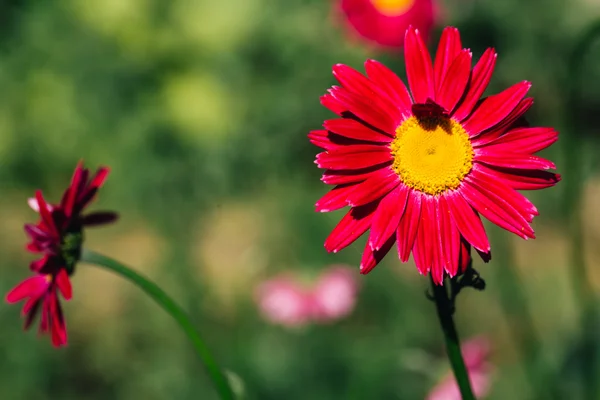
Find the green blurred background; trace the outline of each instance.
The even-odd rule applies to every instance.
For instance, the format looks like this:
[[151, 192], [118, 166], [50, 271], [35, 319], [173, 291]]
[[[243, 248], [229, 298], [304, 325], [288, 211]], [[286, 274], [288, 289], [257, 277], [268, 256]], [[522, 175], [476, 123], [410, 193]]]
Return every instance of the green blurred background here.
[[[334, 82], [330, 66], [339, 62], [361, 69], [365, 58], [377, 58], [404, 76], [403, 53], [381, 53], [349, 40], [333, 18], [328, 0], [61, 0], [55, 1], [7, 0], [0, 2], [0, 211], [1, 291], [6, 292], [29, 273], [23, 224], [37, 219], [25, 202], [37, 187], [57, 202], [78, 160], [93, 168], [103, 163], [113, 170], [94, 208], [115, 209], [122, 214], [119, 224], [88, 232], [86, 245], [120, 260], [153, 278], [189, 310], [220, 363], [242, 382], [246, 399], [421, 399], [448, 370], [433, 304], [423, 296], [428, 284], [411, 263], [400, 265], [394, 252], [368, 276], [360, 277], [362, 288], [354, 314], [334, 324], [290, 330], [264, 323], [253, 302], [253, 290], [262, 280], [286, 269], [313, 276], [330, 264], [344, 262], [357, 268], [365, 239], [338, 254], [327, 254], [321, 245], [342, 214], [315, 214], [313, 203], [327, 191], [313, 162], [317, 150], [305, 136], [332, 115], [320, 105], [319, 98]], [[477, 59], [486, 47], [496, 47], [499, 57], [489, 94], [522, 80], [532, 81], [536, 103], [528, 116], [533, 125], [556, 126], [561, 133], [559, 142], [543, 154], [556, 161], [561, 174], [565, 156], [577, 152], [576, 183], [529, 194], [542, 214], [535, 219], [536, 241], [523, 241], [495, 227], [489, 226], [494, 259], [489, 265], [475, 264], [488, 283], [485, 292], [466, 291], [459, 296], [456, 318], [461, 336], [487, 335], [496, 347], [492, 360], [496, 368], [490, 399], [526, 399], [539, 397], [539, 385], [581, 399], [584, 383], [576, 366], [593, 354], [580, 343], [580, 306], [571, 284], [570, 234], [566, 229], [575, 207], [584, 213], [585, 258], [592, 287], [600, 288], [598, 239], [600, 235], [600, 179], [596, 177], [600, 96], [600, 41], [589, 51], [580, 76], [569, 76], [567, 61], [576, 37], [600, 15], [600, 3], [594, 0], [548, 0], [543, 2], [454, 0], [442, 3], [442, 18], [431, 38], [434, 45], [444, 24], [460, 28], [464, 43]], [[82, 263], [73, 279], [74, 298], [65, 304], [70, 346], [57, 350], [33, 332], [22, 334], [18, 306], [0, 306], [0, 399], [210, 399], [217, 398], [191, 346], [168, 316], [133, 286], [106, 272]], [[577, 111], [566, 98], [565, 82], [580, 81]], [[527, 317], [516, 293], [523, 293], [532, 318]]]

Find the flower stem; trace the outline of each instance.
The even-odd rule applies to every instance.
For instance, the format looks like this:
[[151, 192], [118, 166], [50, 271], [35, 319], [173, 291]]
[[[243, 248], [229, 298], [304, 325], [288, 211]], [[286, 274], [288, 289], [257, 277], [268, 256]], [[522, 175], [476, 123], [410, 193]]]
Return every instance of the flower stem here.
[[440, 286], [435, 284], [431, 279], [434, 300], [436, 307], [438, 317], [444, 336], [448, 357], [450, 361], [452, 369], [459, 387], [461, 395], [463, 400], [475, 400], [468, 374], [463, 358], [457, 333], [452, 316], [454, 307], [449, 297], [445, 286]]
[[208, 374], [221, 398], [222, 399], [233, 400], [235, 397], [227, 379], [215, 361], [208, 348], [193, 325], [183, 309], [176, 303], [157, 285], [128, 267], [108, 257], [83, 248], [81, 261], [96, 265], [110, 270], [135, 284], [158, 303], [164, 310], [174, 318], [192, 343], [198, 355], [206, 367]]

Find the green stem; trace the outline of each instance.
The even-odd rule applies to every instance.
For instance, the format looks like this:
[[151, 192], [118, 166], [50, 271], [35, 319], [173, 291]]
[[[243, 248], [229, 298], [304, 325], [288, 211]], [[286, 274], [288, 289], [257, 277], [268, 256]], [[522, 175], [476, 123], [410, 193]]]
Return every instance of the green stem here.
[[221, 398], [222, 399], [233, 400], [235, 396], [225, 376], [215, 361], [208, 348], [193, 325], [183, 309], [176, 303], [157, 285], [128, 267], [110, 258], [83, 248], [81, 261], [96, 265], [110, 270], [127, 279], [136, 285], [157, 302], [167, 313], [173, 317], [191, 341], [198, 355], [206, 367], [208, 374]]
[[447, 293], [446, 287], [437, 285], [431, 280], [434, 300], [436, 307], [438, 317], [444, 336], [448, 357], [450, 361], [454, 375], [458, 384], [460, 391], [463, 400], [475, 400], [467, 370], [463, 358], [457, 333], [452, 316], [454, 307]]

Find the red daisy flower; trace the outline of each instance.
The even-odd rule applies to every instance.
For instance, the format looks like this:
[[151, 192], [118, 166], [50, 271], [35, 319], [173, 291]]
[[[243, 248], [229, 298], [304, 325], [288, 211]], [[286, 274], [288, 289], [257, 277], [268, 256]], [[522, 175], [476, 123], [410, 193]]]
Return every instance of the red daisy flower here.
[[404, 34], [407, 28], [412, 25], [417, 28], [427, 36], [432, 28], [435, 20], [434, 5], [432, 0], [342, 0], [335, 4], [343, 15], [347, 25], [353, 34], [355, 32], [364, 38], [380, 45], [395, 48], [402, 47], [404, 43]]
[[531, 83], [521, 82], [498, 94], [479, 100], [490, 80], [497, 55], [492, 48], [486, 50], [476, 65], [471, 70], [471, 51], [462, 48], [458, 29], [449, 27], [443, 31], [434, 64], [416, 29], [408, 28], [405, 39], [405, 58], [410, 94], [401, 80], [386, 67], [374, 60], [365, 62], [367, 77], [344, 65], [335, 65], [332, 71], [342, 86], [334, 86], [321, 98], [322, 104], [343, 118], [325, 121], [323, 129], [309, 133], [310, 142], [326, 150], [317, 155], [316, 164], [325, 170], [322, 182], [337, 186], [316, 203], [316, 211], [327, 212], [350, 206], [350, 210], [327, 238], [325, 246], [328, 251], [336, 252], [349, 245], [369, 229], [370, 233], [361, 263], [361, 273], [365, 274], [372, 270], [396, 242], [400, 260], [407, 261], [411, 252], [421, 274], [431, 273], [436, 284], [442, 284], [445, 273], [453, 277], [465, 267], [465, 249], [472, 245], [487, 261], [491, 249], [479, 213], [499, 226], [524, 238], [535, 238], [530, 224], [537, 211], [534, 205], [516, 190], [545, 188], [555, 185], [560, 180], [560, 175], [544, 170], [556, 167], [553, 163], [533, 154], [557, 141], [557, 133], [553, 128], [525, 127], [522, 117], [534, 101], [525, 97]]
[[67, 336], [66, 327], [58, 295], [58, 290], [66, 300], [70, 300], [72, 295], [72, 290], [70, 281], [67, 273], [65, 269], [60, 269], [57, 273], [40, 274], [26, 279], [10, 291], [6, 298], [7, 302], [12, 303], [27, 299], [22, 311], [25, 318], [25, 329], [29, 328], [35, 316], [41, 308], [41, 321], [39, 329], [40, 334], [50, 334], [54, 346], [59, 347], [67, 344]]
[[41, 191], [37, 191], [35, 199], [29, 199], [30, 206], [40, 214], [40, 221], [35, 225], [26, 223], [25, 230], [31, 240], [26, 247], [29, 252], [44, 254], [41, 258], [30, 263], [30, 269], [37, 275], [25, 280], [9, 292], [5, 300], [11, 304], [28, 298], [23, 308], [23, 314], [26, 318], [24, 329], [28, 329], [41, 307], [42, 310], [40, 328], [40, 333], [44, 334], [49, 333], [55, 346], [59, 347], [67, 343], [66, 327], [59, 299], [58, 292], [67, 300], [71, 299], [72, 291], [69, 276], [74, 272], [75, 266], [80, 257], [84, 226], [98, 225], [113, 222], [118, 216], [113, 212], [96, 212], [85, 215], [81, 214], [84, 209], [94, 199], [95, 195], [106, 179], [109, 172], [108, 168], [100, 168], [92, 179], [88, 181], [89, 170], [83, 168], [80, 162], [76, 168], [69, 188], [65, 192], [59, 205], [49, 205], [43, 197]]

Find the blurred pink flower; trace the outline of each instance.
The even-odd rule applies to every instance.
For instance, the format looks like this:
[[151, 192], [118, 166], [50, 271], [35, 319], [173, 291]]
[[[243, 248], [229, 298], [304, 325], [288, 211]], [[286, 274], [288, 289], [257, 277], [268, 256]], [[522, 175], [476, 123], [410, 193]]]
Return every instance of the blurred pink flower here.
[[332, 266], [325, 271], [310, 285], [304, 284], [295, 275], [284, 273], [262, 283], [256, 291], [256, 302], [265, 319], [273, 323], [289, 327], [296, 327], [304, 325], [310, 322], [317, 323], [323, 323], [333, 321], [348, 315], [354, 309], [358, 287], [358, 282], [349, 268], [342, 266]]
[[358, 288], [358, 283], [352, 270], [343, 266], [332, 266], [320, 276], [313, 290], [312, 296], [314, 305], [313, 313], [315, 319], [324, 322], [339, 319], [351, 313], [355, 306]]
[[270, 322], [290, 327], [300, 326], [306, 324], [310, 319], [312, 314], [311, 310], [312, 306], [309, 295], [299, 282], [292, 275], [284, 274], [262, 283], [257, 290], [256, 297], [257, 303], [264, 317]]
[[[492, 365], [487, 362], [490, 353], [491, 347], [489, 340], [484, 337], [475, 337], [464, 343], [462, 347], [462, 351], [464, 359], [469, 375], [474, 395], [478, 398], [483, 398], [489, 393], [491, 385], [491, 375], [493, 371]], [[427, 396], [425, 400], [461, 400], [461, 397], [458, 386], [452, 373], [450, 371], [443, 379]]]

